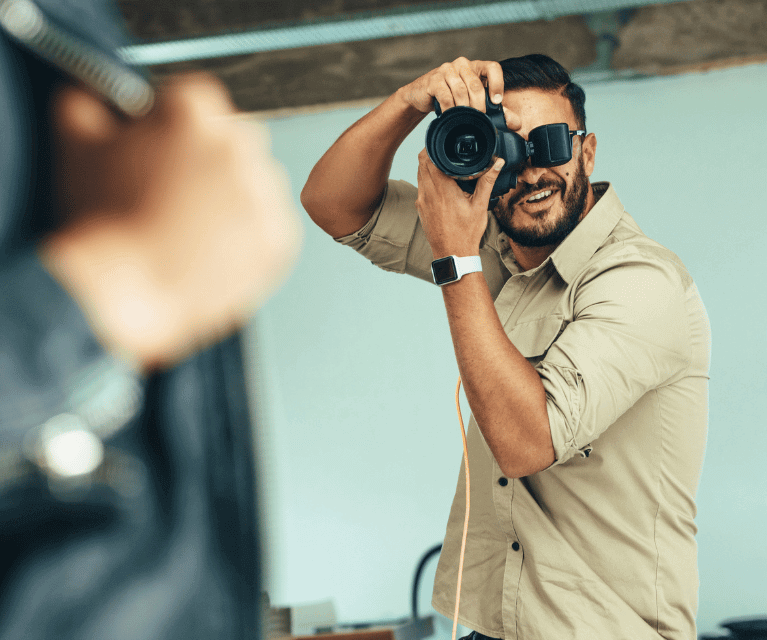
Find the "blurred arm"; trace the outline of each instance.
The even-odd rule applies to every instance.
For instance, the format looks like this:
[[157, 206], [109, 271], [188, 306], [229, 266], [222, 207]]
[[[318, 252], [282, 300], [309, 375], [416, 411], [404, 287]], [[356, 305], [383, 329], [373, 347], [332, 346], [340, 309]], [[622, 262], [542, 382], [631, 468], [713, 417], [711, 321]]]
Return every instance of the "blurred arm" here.
[[119, 118], [95, 96], [80, 88], [68, 87], [59, 94], [54, 105], [55, 185], [65, 224], [42, 243], [38, 252], [45, 267], [78, 302], [103, 345], [145, 370], [171, 365], [190, 353], [220, 339], [240, 326], [284, 278], [296, 256], [302, 235], [284, 173], [269, 154], [266, 134], [254, 124], [239, 121], [224, 89], [215, 79], [197, 74], [173, 79], [158, 89], [155, 106], [147, 117], [130, 121]]

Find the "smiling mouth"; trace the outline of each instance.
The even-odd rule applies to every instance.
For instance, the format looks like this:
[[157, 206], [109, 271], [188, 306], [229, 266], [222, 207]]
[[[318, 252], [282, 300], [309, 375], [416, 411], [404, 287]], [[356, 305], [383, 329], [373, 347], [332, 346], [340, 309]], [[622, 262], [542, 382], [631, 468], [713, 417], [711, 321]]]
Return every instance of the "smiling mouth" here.
[[536, 194], [524, 201], [528, 203], [533, 203], [542, 201], [551, 196], [554, 190], [546, 190]]

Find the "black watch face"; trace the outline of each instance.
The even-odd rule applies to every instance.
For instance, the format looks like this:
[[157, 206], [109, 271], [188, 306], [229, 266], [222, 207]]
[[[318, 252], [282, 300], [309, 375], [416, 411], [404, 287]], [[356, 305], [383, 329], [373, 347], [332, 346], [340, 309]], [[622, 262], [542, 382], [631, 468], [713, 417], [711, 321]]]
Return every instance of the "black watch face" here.
[[432, 264], [432, 270], [434, 278], [436, 284], [440, 285], [455, 281], [459, 278], [455, 267], [455, 263], [453, 257], [446, 257], [441, 259], [435, 260]]

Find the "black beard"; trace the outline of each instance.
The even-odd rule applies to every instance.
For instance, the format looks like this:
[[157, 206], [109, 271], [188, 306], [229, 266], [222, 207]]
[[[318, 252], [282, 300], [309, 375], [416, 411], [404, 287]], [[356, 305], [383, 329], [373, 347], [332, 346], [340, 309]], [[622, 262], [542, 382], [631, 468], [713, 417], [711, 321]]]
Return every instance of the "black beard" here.
[[535, 185], [527, 185], [522, 194], [518, 194], [514, 202], [521, 202], [534, 192], [551, 187], [559, 189], [563, 199], [564, 209], [564, 215], [547, 228], [515, 229], [511, 223], [513, 215], [513, 204], [510, 200], [508, 203], [499, 202], [493, 212], [501, 227], [516, 245], [527, 247], [541, 247], [557, 245], [563, 241], [577, 225], [585, 209], [588, 192], [588, 180], [585, 174], [582, 155], [578, 161], [571, 190], [566, 190], [567, 186], [563, 179], [559, 183], [552, 181], [542, 181]]

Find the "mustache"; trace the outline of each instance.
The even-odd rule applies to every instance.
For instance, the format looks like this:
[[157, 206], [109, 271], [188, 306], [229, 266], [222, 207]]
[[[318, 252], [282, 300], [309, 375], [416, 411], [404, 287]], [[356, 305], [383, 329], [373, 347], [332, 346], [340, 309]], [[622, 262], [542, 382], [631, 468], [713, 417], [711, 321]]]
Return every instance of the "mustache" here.
[[527, 199], [531, 195], [539, 191], [549, 189], [557, 189], [563, 192], [566, 190], [566, 184], [563, 180], [559, 182], [549, 179], [541, 180], [534, 185], [524, 184], [520, 187], [521, 191], [515, 196], [511, 203], [513, 206]]

